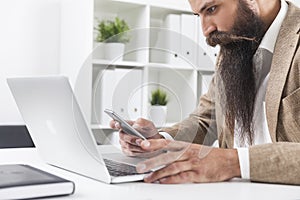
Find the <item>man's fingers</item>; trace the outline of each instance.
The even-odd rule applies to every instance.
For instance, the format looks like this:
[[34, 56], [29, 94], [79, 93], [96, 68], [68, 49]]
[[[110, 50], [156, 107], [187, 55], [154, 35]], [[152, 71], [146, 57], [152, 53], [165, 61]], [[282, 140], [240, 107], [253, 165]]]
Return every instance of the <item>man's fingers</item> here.
[[182, 161], [188, 158], [189, 157], [185, 156], [184, 151], [179, 151], [181, 152], [171, 152], [163, 153], [153, 158], [147, 159], [147, 160], [142, 162], [137, 165], [137, 170], [139, 173], [143, 173], [157, 168], [162, 166], [167, 165], [175, 161]]
[[124, 149], [128, 149], [130, 151], [135, 152], [139, 152], [141, 153], [146, 151], [141, 148], [141, 147], [134, 145], [133, 145], [122, 140], [119, 141], [119, 142], [122, 148]]
[[125, 120], [129, 125], [133, 126], [133, 125], [135, 122], [131, 120]]
[[122, 152], [126, 155], [132, 157], [136, 157], [136, 153], [133, 152], [128, 149], [122, 148]]
[[[115, 120], [111, 120], [109, 124], [112, 129], [117, 129], [117, 130], [121, 129], [120, 123], [119, 122]], [[134, 123], [134, 121], [128, 120], [126, 120], [127, 123], [132, 126]]]
[[163, 139], [149, 139], [151, 140], [146, 140], [142, 141], [141, 146], [142, 148], [150, 151], [154, 151], [162, 149], [169, 151], [180, 151], [188, 147], [191, 144], [187, 143], [178, 141], [174, 141]]
[[192, 165], [189, 163], [185, 161], [180, 161], [182, 162], [175, 162], [163, 168], [152, 173], [145, 178], [145, 182], [154, 182], [160, 179], [171, 176], [176, 175], [182, 172], [188, 171], [192, 169]]
[[122, 140], [133, 145], [137, 145], [138, 147], [139, 143], [139, 139], [138, 137], [127, 134], [121, 131], [120, 130], [119, 135], [120, 140]]
[[111, 120], [109, 124], [112, 129], [118, 129], [116, 126], [116, 121], [112, 120]]
[[122, 148], [122, 152], [126, 155], [132, 157], [147, 158], [149, 158], [157, 155], [157, 153], [155, 152], [135, 152], [125, 148]]
[[187, 172], [182, 172], [178, 174], [163, 178], [158, 180], [160, 182], [158, 183], [165, 184], [173, 184], [186, 183], [190, 183], [194, 182], [194, 178], [196, 175], [197, 174], [193, 171], [185, 171]]

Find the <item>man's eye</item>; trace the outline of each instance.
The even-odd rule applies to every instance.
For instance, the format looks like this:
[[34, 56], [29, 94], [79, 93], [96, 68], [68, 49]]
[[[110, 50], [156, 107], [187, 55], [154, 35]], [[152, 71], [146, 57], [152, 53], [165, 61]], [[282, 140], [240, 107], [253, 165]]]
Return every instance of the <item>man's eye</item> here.
[[209, 7], [207, 10], [207, 13], [211, 14], [216, 10], [217, 6], [211, 6], [213, 7]]

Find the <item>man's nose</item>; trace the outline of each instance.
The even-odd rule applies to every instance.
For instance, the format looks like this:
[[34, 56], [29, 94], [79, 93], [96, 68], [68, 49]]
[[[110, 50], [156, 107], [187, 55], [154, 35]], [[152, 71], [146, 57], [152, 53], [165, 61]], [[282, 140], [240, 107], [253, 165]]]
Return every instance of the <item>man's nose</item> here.
[[210, 35], [209, 34], [217, 30], [217, 27], [210, 21], [206, 20], [203, 20], [201, 21], [203, 34], [206, 38]]

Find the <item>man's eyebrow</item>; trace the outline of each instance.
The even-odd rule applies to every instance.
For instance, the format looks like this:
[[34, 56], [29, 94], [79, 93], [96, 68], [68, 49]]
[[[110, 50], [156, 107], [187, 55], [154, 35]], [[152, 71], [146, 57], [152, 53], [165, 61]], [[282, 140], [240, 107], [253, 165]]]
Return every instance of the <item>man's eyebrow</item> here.
[[206, 8], [212, 5], [213, 4], [215, 4], [215, 0], [211, 0], [213, 1], [207, 2], [201, 7], [203, 8], [200, 8], [199, 13], [200, 15], [203, 11], [204, 13], [204, 10], [208, 9]]

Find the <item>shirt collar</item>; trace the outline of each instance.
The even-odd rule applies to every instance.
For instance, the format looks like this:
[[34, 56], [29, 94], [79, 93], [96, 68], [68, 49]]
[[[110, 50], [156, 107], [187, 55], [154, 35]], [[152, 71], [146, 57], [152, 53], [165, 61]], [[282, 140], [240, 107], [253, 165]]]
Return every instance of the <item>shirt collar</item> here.
[[279, 12], [269, 28], [265, 34], [259, 46], [259, 48], [263, 48], [266, 49], [272, 53], [274, 52], [275, 45], [279, 32], [280, 28], [285, 17], [287, 13], [288, 9], [288, 5], [286, 1], [285, 0], [281, 0], [281, 7]]

